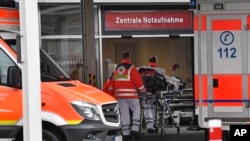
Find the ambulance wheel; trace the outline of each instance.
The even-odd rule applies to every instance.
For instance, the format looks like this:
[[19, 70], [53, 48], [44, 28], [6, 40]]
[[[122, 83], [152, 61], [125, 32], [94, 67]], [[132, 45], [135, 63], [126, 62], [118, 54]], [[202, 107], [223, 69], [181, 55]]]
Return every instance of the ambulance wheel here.
[[165, 131], [162, 127], [161, 132], [161, 137], [164, 137], [165, 135]]
[[[43, 139], [41, 140], [46, 141], [65, 141], [65, 139], [62, 133], [61, 132], [60, 133], [58, 129], [53, 126], [45, 126], [47, 125], [43, 126], [42, 133], [42, 137]], [[15, 141], [23, 141], [23, 131], [21, 130], [17, 135], [15, 139]]]
[[58, 135], [60, 134], [56, 132], [49, 129], [50, 130], [44, 129], [43, 132], [43, 141], [62, 141], [62, 139], [60, 135]]

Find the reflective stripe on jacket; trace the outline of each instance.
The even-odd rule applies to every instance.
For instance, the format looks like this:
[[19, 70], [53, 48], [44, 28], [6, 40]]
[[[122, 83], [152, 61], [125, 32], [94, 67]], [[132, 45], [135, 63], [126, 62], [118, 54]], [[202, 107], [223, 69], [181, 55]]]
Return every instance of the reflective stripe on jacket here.
[[138, 98], [138, 91], [142, 93], [145, 93], [146, 91], [141, 76], [137, 70], [136, 67], [127, 62], [123, 60], [122, 63], [123, 64], [118, 65], [114, 73], [113, 81], [111, 82], [113, 87], [115, 96], [117, 99], [124, 98]]

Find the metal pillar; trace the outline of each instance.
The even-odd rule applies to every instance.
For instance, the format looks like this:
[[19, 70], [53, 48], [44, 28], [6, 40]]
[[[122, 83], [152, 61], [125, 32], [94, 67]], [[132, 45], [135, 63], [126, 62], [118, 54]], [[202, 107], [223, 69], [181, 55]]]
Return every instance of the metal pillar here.
[[38, 4], [37, 0], [19, 0], [20, 19], [21, 45], [22, 50], [21, 55], [22, 53], [21, 63], [22, 61], [22, 70], [23, 104], [23, 121], [24, 137], [24, 141], [42, 141], [41, 110], [41, 101], [40, 78], [40, 64], [39, 43], [38, 8]]
[[82, 18], [82, 32], [83, 46], [84, 64], [84, 82], [91, 85], [96, 86], [96, 63], [97, 65], [96, 59], [92, 59], [95, 58], [96, 58], [96, 52], [94, 34], [94, 24], [95, 26], [94, 19], [94, 7], [93, 0], [81, 0]]

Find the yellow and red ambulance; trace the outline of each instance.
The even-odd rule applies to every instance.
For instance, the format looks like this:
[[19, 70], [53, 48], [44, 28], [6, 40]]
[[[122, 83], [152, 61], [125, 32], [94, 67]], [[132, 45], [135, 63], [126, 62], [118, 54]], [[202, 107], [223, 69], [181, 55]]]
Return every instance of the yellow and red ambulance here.
[[[96, 88], [92, 86], [81, 83], [80, 81], [71, 79], [48, 54], [42, 50], [40, 51], [41, 73], [41, 110], [43, 140], [58, 141], [83, 141], [100, 140], [102, 141], [111, 139], [116, 141], [121, 140], [120, 127], [120, 116], [116, 99]], [[15, 139], [15, 141], [23, 141], [23, 113], [21, 76], [22, 70], [21, 66], [17, 61], [17, 54], [14, 47], [9, 45], [3, 38], [12, 36], [10, 31], [15, 31], [19, 25], [19, 16], [17, 10], [11, 9], [0, 8], [0, 28], [8, 30], [1, 33], [6, 37], [0, 38], [0, 139]]]
[[250, 123], [250, 54], [250, 2], [245, 0], [239, 0], [235, 1], [229, 0], [223, 0], [219, 1], [213, 0], [197, 0], [197, 8], [194, 12], [194, 58], [195, 74], [194, 78], [195, 86], [195, 95], [196, 113], [198, 116], [198, 124], [203, 128], [208, 128], [208, 121], [214, 119], [218, 119], [222, 121], [222, 129], [228, 131], [231, 124], [246, 124]]

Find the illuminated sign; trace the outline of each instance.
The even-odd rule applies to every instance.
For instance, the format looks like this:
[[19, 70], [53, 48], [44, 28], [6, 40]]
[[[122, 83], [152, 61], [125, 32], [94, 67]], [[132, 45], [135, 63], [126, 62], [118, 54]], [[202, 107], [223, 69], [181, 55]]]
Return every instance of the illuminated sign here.
[[164, 31], [175, 30], [192, 30], [193, 28], [193, 16], [191, 11], [185, 10], [151, 10], [147, 11], [141, 10], [142, 11], [137, 10], [139, 11], [105, 11], [104, 14], [104, 29], [106, 32], [109, 31], [151, 31], [160, 30]]

